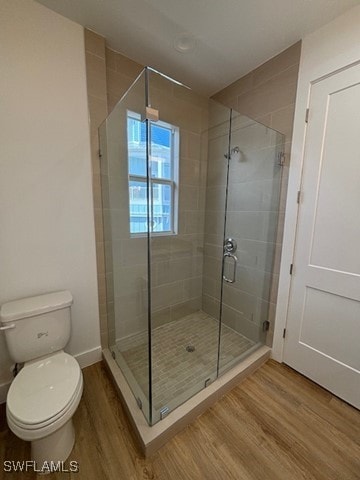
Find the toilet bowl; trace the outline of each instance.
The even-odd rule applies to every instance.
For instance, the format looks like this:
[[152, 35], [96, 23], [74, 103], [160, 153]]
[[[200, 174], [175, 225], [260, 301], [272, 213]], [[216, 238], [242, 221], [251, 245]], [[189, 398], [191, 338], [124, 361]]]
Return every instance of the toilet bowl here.
[[24, 365], [12, 382], [7, 395], [6, 415], [9, 428], [20, 438], [31, 443], [31, 456], [36, 465], [37, 469], [41, 469], [46, 461], [47, 465], [65, 461], [69, 456], [74, 446], [75, 436], [72, 418], [79, 404], [83, 389], [83, 376], [77, 360], [63, 350], [70, 337], [70, 307], [72, 300], [71, 292], [65, 291], [14, 301], [3, 305], [0, 310], [1, 330], [5, 330], [5, 336], [10, 355], [14, 361]]
[[31, 441], [32, 458], [40, 468], [47, 461], [57, 462], [66, 460], [71, 452], [75, 439], [72, 417], [76, 410], [80, 401], [83, 389], [83, 379], [81, 370], [76, 360], [64, 352], [59, 352], [32, 362], [28, 362], [15, 378], [11, 385], [8, 393], [6, 410], [9, 428], [20, 438], [27, 441]]

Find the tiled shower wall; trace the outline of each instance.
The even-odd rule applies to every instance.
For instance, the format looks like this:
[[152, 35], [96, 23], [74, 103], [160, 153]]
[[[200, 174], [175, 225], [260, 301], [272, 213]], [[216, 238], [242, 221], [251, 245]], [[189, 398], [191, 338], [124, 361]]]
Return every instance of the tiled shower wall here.
[[[275, 240], [275, 257], [272, 272], [270, 291], [270, 301], [268, 306], [270, 326], [270, 330], [266, 342], [271, 345], [272, 340], [280, 263], [286, 195], [290, 157], [292, 131], [301, 46], [300, 41], [286, 50], [235, 82], [213, 96], [214, 100], [234, 109], [242, 114], [254, 119], [266, 126], [270, 127], [285, 135], [284, 151], [285, 155], [285, 163], [282, 169], [280, 208]], [[241, 141], [235, 143], [241, 148]], [[255, 241], [259, 239], [249, 238]], [[264, 288], [264, 292], [269, 291]], [[264, 296], [264, 301], [268, 300]]]
[[106, 70], [105, 55], [105, 39], [101, 36], [85, 28], [85, 46], [86, 66], [89, 118], [90, 124], [93, 191], [97, 264], [97, 272], [100, 322], [101, 343], [102, 347], [107, 346], [107, 315], [106, 294], [105, 271], [104, 242], [103, 234], [102, 211], [100, 168], [98, 134], [98, 128], [107, 116]]

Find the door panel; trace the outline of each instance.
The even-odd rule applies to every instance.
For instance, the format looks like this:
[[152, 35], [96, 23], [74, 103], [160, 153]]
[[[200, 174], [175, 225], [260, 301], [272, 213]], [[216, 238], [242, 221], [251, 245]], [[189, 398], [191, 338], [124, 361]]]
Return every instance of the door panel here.
[[238, 113], [233, 110], [231, 118], [231, 138], [230, 151], [226, 153], [228, 173], [226, 189], [223, 257], [219, 367], [219, 372], [223, 373], [241, 359], [266, 341], [267, 329], [271, 328], [275, 309], [274, 301], [277, 279], [274, 269], [277, 244], [280, 191], [283, 169], [280, 159], [284, 148], [284, 139], [283, 135]]
[[305, 148], [302, 184], [302, 191], [298, 225], [284, 355], [285, 362], [358, 408], [360, 408], [360, 252], [358, 246], [360, 235], [360, 142], [360, 66], [357, 65], [328, 77], [311, 86], [310, 111]]

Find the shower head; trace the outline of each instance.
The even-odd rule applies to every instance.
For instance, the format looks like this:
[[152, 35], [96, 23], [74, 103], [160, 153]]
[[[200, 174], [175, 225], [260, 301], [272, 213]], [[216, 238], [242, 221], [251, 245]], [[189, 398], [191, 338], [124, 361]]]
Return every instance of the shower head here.
[[[234, 146], [230, 151], [230, 160], [234, 157], [236, 156], [237, 157], [240, 159], [240, 154], [241, 154], [240, 150], [238, 146]], [[229, 159], [229, 154], [224, 154], [224, 157], [227, 159]]]

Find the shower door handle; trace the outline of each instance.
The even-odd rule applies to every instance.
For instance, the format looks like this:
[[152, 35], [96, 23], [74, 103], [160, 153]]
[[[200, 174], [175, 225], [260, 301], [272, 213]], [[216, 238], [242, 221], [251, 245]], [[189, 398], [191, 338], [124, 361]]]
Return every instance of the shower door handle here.
[[233, 254], [229, 252], [225, 252], [224, 255], [224, 262], [227, 257], [233, 260], [233, 273], [232, 278], [227, 278], [224, 274], [223, 277], [224, 281], [225, 281], [228, 283], [235, 283], [236, 281], [236, 273], [237, 263], [238, 259], [237, 259], [236, 255]]

